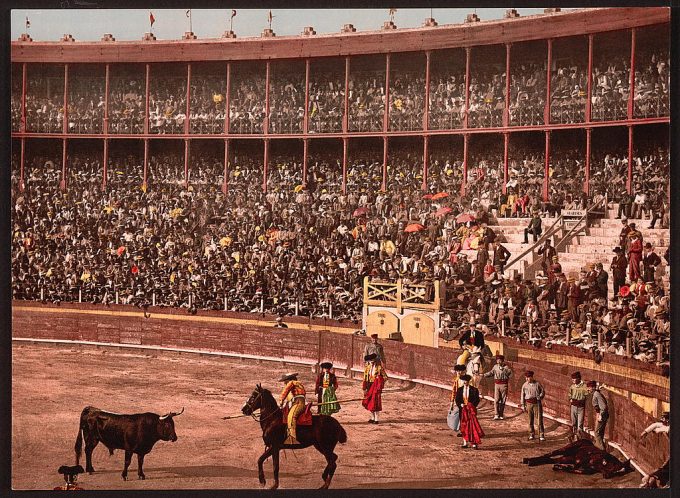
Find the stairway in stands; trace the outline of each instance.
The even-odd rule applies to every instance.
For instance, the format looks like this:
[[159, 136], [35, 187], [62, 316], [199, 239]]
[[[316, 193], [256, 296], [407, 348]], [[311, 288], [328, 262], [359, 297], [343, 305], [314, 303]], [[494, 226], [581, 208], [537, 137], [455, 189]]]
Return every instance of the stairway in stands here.
[[[614, 204], [612, 208], [607, 209], [604, 218], [591, 222], [590, 226], [584, 230], [585, 234], [575, 236], [567, 247], [565, 252], [559, 253], [559, 260], [563, 270], [567, 275], [579, 273], [583, 269], [588, 269], [588, 264], [599, 262], [603, 263], [605, 271], [610, 272], [609, 285], [610, 297], [613, 292], [613, 286], [610, 268], [611, 261], [614, 255], [613, 248], [618, 246], [622, 223], [620, 219], [616, 219], [618, 205]], [[668, 290], [669, 282], [669, 275], [666, 262], [663, 256], [670, 243], [670, 230], [659, 228], [659, 221], [654, 229], [648, 229], [650, 219], [629, 219], [643, 235], [643, 243], [650, 242], [655, 252], [660, 256], [662, 261], [661, 268], [657, 270], [657, 278], [661, 277], [665, 289]]]

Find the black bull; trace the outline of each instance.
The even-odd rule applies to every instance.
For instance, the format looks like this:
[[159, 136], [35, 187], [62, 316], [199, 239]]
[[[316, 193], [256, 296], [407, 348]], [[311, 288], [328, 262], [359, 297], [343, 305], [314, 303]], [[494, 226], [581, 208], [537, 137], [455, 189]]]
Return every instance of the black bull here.
[[143, 463], [145, 455], [150, 452], [156, 442], [160, 440], [176, 442], [177, 438], [174, 425], [173, 417], [181, 414], [184, 410], [178, 413], [171, 412], [162, 416], [152, 413], [130, 414], [118, 414], [106, 412], [94, 407], [88, 406], [81, 413], [79, 430], [75, 445], [76, 466], [78, 465], [81, 454], [83, 439], [85, 440], [86, 468], [87, 473], [93, 473], [92, 458], [92, 451], [100, 441], [106, 446], [112, 455], [115, 449], [125, 450], [125, 463], [122, 475], [123, 479], [127, 481], [127, 472], [134, 452], [138, 457], [138, 475], [140, 479], [146, 479], [143, 470]]
[[561, 448], [538, 457], [524, 458], [522, 462], [530, 466], [534, 466], [546, 464], [554, 464], [552, 469], [582, 474], [593, 474], [601, 471], [604, 478], [611, 478], [618, 474], [624, 474], [632, 470], [629, 460], [622, 462], [612, 455], [598, 448], [589, 439], [580, 439]]

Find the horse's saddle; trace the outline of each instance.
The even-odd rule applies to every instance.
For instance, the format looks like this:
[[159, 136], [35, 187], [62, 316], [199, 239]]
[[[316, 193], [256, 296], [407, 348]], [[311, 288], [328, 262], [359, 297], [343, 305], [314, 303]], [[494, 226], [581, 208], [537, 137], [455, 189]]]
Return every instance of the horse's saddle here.
[[[312, 406], [312, 402], [309, 402], [298, 416], [296, 422], [298, 426], [312, 426], [312, 414], [311, 410]], [[289, 409], [286, 405], [281, 411], [283, 411], [283, 423], [287, 424]]]

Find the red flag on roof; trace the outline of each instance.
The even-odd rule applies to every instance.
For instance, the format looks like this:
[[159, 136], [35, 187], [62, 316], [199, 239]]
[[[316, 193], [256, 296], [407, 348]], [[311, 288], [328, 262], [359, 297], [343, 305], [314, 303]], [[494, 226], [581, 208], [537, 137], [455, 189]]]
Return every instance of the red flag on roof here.
[[155, 21], [155, 18], [152, 12], [150, 10], [149, 21], [150, 19], [150, 24], [152, 27]]

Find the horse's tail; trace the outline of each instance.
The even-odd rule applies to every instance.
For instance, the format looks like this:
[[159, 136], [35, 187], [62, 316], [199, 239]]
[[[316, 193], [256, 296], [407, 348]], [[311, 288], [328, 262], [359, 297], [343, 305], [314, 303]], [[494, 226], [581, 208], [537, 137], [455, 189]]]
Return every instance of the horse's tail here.
[[339, 443], [343, 444], [347, 442], [347, 434], [345, 430], [342, 425], [339, 422], [337, 423], [338, 427], [338, 439]]

